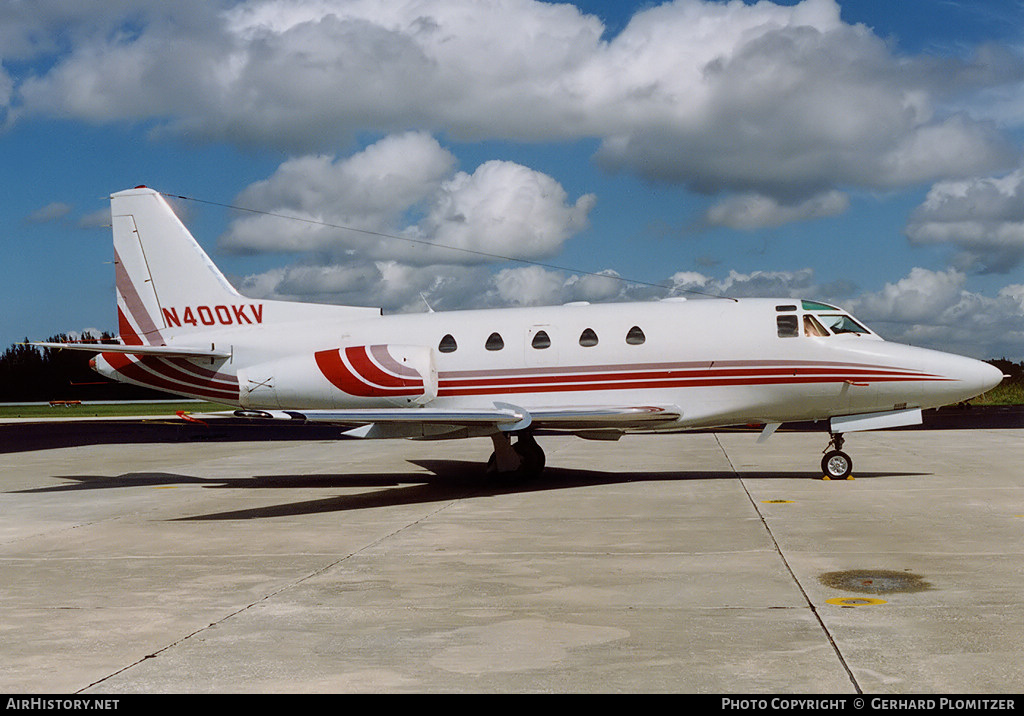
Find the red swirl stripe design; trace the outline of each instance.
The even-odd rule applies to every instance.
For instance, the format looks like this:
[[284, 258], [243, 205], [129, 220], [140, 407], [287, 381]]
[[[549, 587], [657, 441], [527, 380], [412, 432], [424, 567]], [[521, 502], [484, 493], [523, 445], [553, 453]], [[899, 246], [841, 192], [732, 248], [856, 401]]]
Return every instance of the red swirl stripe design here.
[[168, 392], [232, 404], [238, 403], [239, 393], [237, 378], [233, 375], [218, 373], [197, 367], [182, 359], [168, 359], [150, 356], [142, 356], [134, 358], [127, 354], [106, 352], [102, 354], [104, 359], [113, 369], [130, 381]]
[[396, 397], [422, 395], [425, 390], [423, 379], [414, 371], [396, 361], [387, 351], [387, 346], [359, 346], [321, 351], [314, 354], [317, 366], [325, 377], [337, 388], [350, 395], [361, 397]]

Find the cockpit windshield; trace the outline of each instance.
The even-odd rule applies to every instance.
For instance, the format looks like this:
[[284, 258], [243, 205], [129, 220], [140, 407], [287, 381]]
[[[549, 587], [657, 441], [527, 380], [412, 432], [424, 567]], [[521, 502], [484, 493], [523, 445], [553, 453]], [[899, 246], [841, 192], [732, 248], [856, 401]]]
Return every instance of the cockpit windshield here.
[[871, 332], [852, 319], [850, 316], [842, 314], [818, 314], [817, 317], [820, 322], [834, 334], [838, 335], [847, 333], [860, 334], [867, 334]]
[[814, 301], [802, 300], [799, 305], [793, 304], [781, 304], [775, 306], [778, 337], [783, 338], [801, 336], [819, 338], [826, 338], [842, 335], [867, 336], [877, 339], [881, 338], [837, 307]]
[[813, 315], [809, 314], [805, 314], [803, 318], [804, 334], [805, 336], [827, 337], [831, 334], [817, 321]]

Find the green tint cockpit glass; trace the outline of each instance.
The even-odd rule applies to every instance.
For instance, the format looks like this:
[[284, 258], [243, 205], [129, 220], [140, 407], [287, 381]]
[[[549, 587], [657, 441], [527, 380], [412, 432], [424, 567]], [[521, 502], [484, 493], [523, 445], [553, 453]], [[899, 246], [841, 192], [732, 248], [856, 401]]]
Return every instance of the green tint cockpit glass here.
[[803, 310], [808, 311], [823, 311], [821, 310], [833, 311], [838, 310], [836, 307], [813, 301], [803, 300], [801, 301]]

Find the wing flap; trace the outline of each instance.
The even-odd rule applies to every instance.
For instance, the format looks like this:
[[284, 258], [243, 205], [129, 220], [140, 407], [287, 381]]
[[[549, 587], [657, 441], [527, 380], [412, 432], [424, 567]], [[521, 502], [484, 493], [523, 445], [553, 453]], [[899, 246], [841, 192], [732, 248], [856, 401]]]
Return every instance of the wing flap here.
[[510, 409], [442, 410], [423, 408], [399, 408], [397, 409], [360, 409], [288, 410], [239, 410], [232, 414], [237, 417], [335, 423], [342, 425], [363, 425], [373, 423], [437, 424], [454, 425], [500, 425], [508, 423], [515, 423], [523, 419], [523, 415]]
[[593, 407], [557, 406], [528, 409], [505, 403], [498, 403], [492, 408], [466, 409], [409, 408], [389, 409], [361, 409], [282, 411], [242, 410], [229, 414], [239, 417], [335, 423], [341, 425], [397, 424], [416, 425], [438, 425], [462, 427], [483, 427], [492, 426], [500, 430], [519, 430], [530, 426], [565, 431], [611, 428], [627, 429], [677, 421], [682, 413], [676, 406], [599, 406]]
[[682, 416], [682, 412], [677, 406], [606, 406], [585, 408], [576, 406], [566, 406], [535, 409], [530, 411], [535, 426], [552, 429], [564, 429], [651, 427], [653, 424], [675, 422]]

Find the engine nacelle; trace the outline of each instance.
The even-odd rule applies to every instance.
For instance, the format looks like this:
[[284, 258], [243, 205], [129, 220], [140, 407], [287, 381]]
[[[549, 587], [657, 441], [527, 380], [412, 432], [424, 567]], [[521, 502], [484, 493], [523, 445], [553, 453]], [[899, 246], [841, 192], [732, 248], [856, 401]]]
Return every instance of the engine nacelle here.
[[423, 346], [389, 345], [371, 345], [346, 347], [296, 355], [238, 370], [241, 403], [245, 408], [289, 409], [341, 408], [346, 407], [403, 407], [426, 404], [437, 396], [438, 380], [431, 349]]

